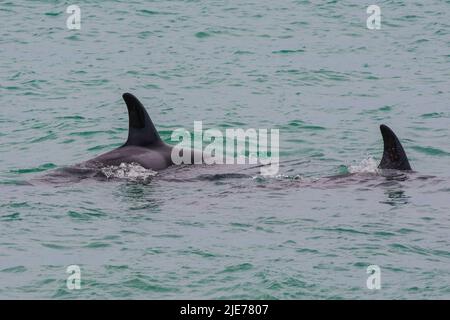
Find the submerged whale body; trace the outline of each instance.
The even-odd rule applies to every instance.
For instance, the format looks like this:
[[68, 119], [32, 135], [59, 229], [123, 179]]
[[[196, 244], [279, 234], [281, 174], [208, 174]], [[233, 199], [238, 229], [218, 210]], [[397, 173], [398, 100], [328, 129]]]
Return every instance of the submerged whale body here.
[[[98, 178], [104, 177], [104, 174], [99, 173], [100, 169], [107, 167], [116, 167], [126, 164], [134, 165], [136, 164], [146, 169], [150, 169], [154, 171], [159, 171], [174, 165], [171, 155], [174, 147], [167, 144], [161, 139], [152, 121], [142, 103], [133, 95], [129, 93], [124, 93], [123, 97], [128, 110], [129, 121], [128, 140], [120, 147], [82, 163], [53, 172], [52, 176], [56, 177], [68, 175], [75, 176], [79, 176], [80, 180], [91, 177]], [[380, 128], [384, 144], [383, 156], [381, 161], [378, 166], [379, 169], [389, 169], [407, 171], [412, 170], [405, 152], [399, 140], [393, 131], [387, 126], [383, 124]], [[241, 167], [231, 165], [233, 169], [229, 166], [225, 165], [228, 169], [227, 174], [232, 170], [232, 177], [236, 174], [241, 175]], [[224, 172], [217, 166], [206, 166], [215, 169], [219, 175]], [[194, 160], [195, 154], [200, 151], [190, 150], [190, 157]], [[174, 150], [182, 154], [185, 150]], [[244, 176], [248, 176], [248, 172], [245, 172]], [[200, 159], [204, 159], [202, 154]]]
[[[136, 163], [147, 169], [161, 170], [173, 165], [171, 155], [173, 147], [163, 142], [146, 110], [140, 101], [133, 95], [129, 93], [124, 93], [123, 98], [128, 109], [129, 121], [129, 125], [128, 138], [124, 145], [116, 149], [96, 157], [82, 164], [86, 167], [117, 166], [123, 163]], [[383, 156], [378, 168], [383, 169], [412, 170], [405, 152], [399, 140], [393, 131], [387, 125], [381, 124], [380, 129], [383, 138], [384, 146]], [[192, 158], [195, 151], [191, 151]]]

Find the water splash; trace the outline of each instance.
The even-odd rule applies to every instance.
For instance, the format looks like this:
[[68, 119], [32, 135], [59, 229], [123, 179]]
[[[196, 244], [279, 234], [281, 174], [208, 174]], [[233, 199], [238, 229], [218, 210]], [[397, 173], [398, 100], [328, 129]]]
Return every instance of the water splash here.
[[368, 157], [364, 159], [358, 164], [349, 165], [347, 170], [351, 173], [379, 173], [378, 164], [376, 160], [369, 156], [370, 157]]
[[132, 181], [141, 182], [147, 182], [151, 180], [157, 173], [157, 172], [150, 169], [147, 169], [136, 163], [122, 163], [118, 166], [106, 166], [101, 169], [102, 174], [104, 174], [107, 179], [124, 179]]

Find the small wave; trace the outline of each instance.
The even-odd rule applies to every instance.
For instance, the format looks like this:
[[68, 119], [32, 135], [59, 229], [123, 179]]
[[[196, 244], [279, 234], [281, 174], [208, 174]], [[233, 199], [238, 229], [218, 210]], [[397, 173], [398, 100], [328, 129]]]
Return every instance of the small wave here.
[[136, 163], [122, 163], [118, 166], [108, 166], [101, 168], [102, 174], [108, 179], [113, 179], [115, 178], [120, 179], [124, 179], [132, 181], [141, 182], [147, 182], [158, 173], [150, 169], [147, 169]]
[[377, 173], [379, 172], [378, 165], [377, 161], [371, 157], [368, 157], [364, 159], [358, 164], [350, 165], [349, 164], [348, 169], [349, 173]]
[[262, 182], [281, 181], [288, 182], [288, 183], [292, 182], [297, 184], [299, 183], [303, 185], [306, 185], [311, 184], [319, 180], [319, 178], [302, 176], [298, 174], [294, 175], [283, 174], [279, 174], [274, 176], [270, 176], [258, 175], [252, 176], [252, 179], [257, 182]]

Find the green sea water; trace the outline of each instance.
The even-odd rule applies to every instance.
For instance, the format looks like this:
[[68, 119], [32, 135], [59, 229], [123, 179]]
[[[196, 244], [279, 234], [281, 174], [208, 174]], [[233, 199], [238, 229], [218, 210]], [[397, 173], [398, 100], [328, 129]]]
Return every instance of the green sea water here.
[[[66, 25], [68, 1], [19, 1], [0, 1], [0, 298], [109, 299], [179, 299], [183, 298], [226, 299], [409, 299], [450, 298], [450, 128], [450, 1], [377, 1], [382, 13], [381, 30], [368, 30], [366, 9], [372, 3], [364, 1], [199, 1], [77, 1], [81, 9], [81, 30], [68, 30]], [[29, 182], [64, 166], [79, 163], [121, 145], [127, 138], [128, 116], [120, 94], [124, 92], [131, 92], [142, 100], [163, 138], [169, 143], [172, 130], [183, 127], [192, 130], [194, 121], [202, 121], [207, 128], [275, 128], [280, 130], [280, 176], [219, 179], [200, 179], [195, 168], [173, 168], [158, 174], [145, 183], [133, 179], [89, 180], [55, 185]], [[415, 172], [395, 177], [381, 177], [375, 169], [383, 150], [378, 125], [388, 124], [400, 137]], [[366, 285], [368, 265], [378, 265], [381, 270], [381, 290], [369, 290]], [[69, 290], [66, 285], [68, 265], [81, 267], [81, 290]]]

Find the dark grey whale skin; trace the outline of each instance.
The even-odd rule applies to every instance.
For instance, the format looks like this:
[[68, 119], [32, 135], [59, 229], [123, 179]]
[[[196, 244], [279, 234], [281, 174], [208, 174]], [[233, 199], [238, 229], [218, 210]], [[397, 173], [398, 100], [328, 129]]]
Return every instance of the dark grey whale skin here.
[[172, 147], [164, 143], [152, 146], [151, 148], [131, 145], [121, 147], [101, 155], [85, 162], [80, 166], [90, 167], [113, 166], [117, 166], [123, 163], [137, 163], [147, 169], [151, 169], [157, 171], [164, 169], [172, 165], [171, 156]]
[[[163, 142], [158, 133], [146, 110], [140, 101], [133, 95], [129, 93], [124, 93], [123, 98], [127, 106], [129, 118], [129, 126], [128, 139], [124, 145], [116, 149], [96, 157], [83, 163], [77, 165], [77, 167], [90, 168], [97, 168], [112, 165], [117, 166], [123, 163], [136, 163], [147, 169], [151, 169], [157, 171], [165, 169], [174, 164], [171, 158], [173, 147]], [[380, 127], [384, 143], [384, 149], [383, 156], [378, 168], [383, 169], [388, 169], [410, 171], [411, 167], [404, 150], [399, 140], [393, 131], [387, 126], [383, 124]], [[198, 151], [190, 150], [192, 163], [195, 155]], [[184, 150], [180, 150], [181, 155]]]

